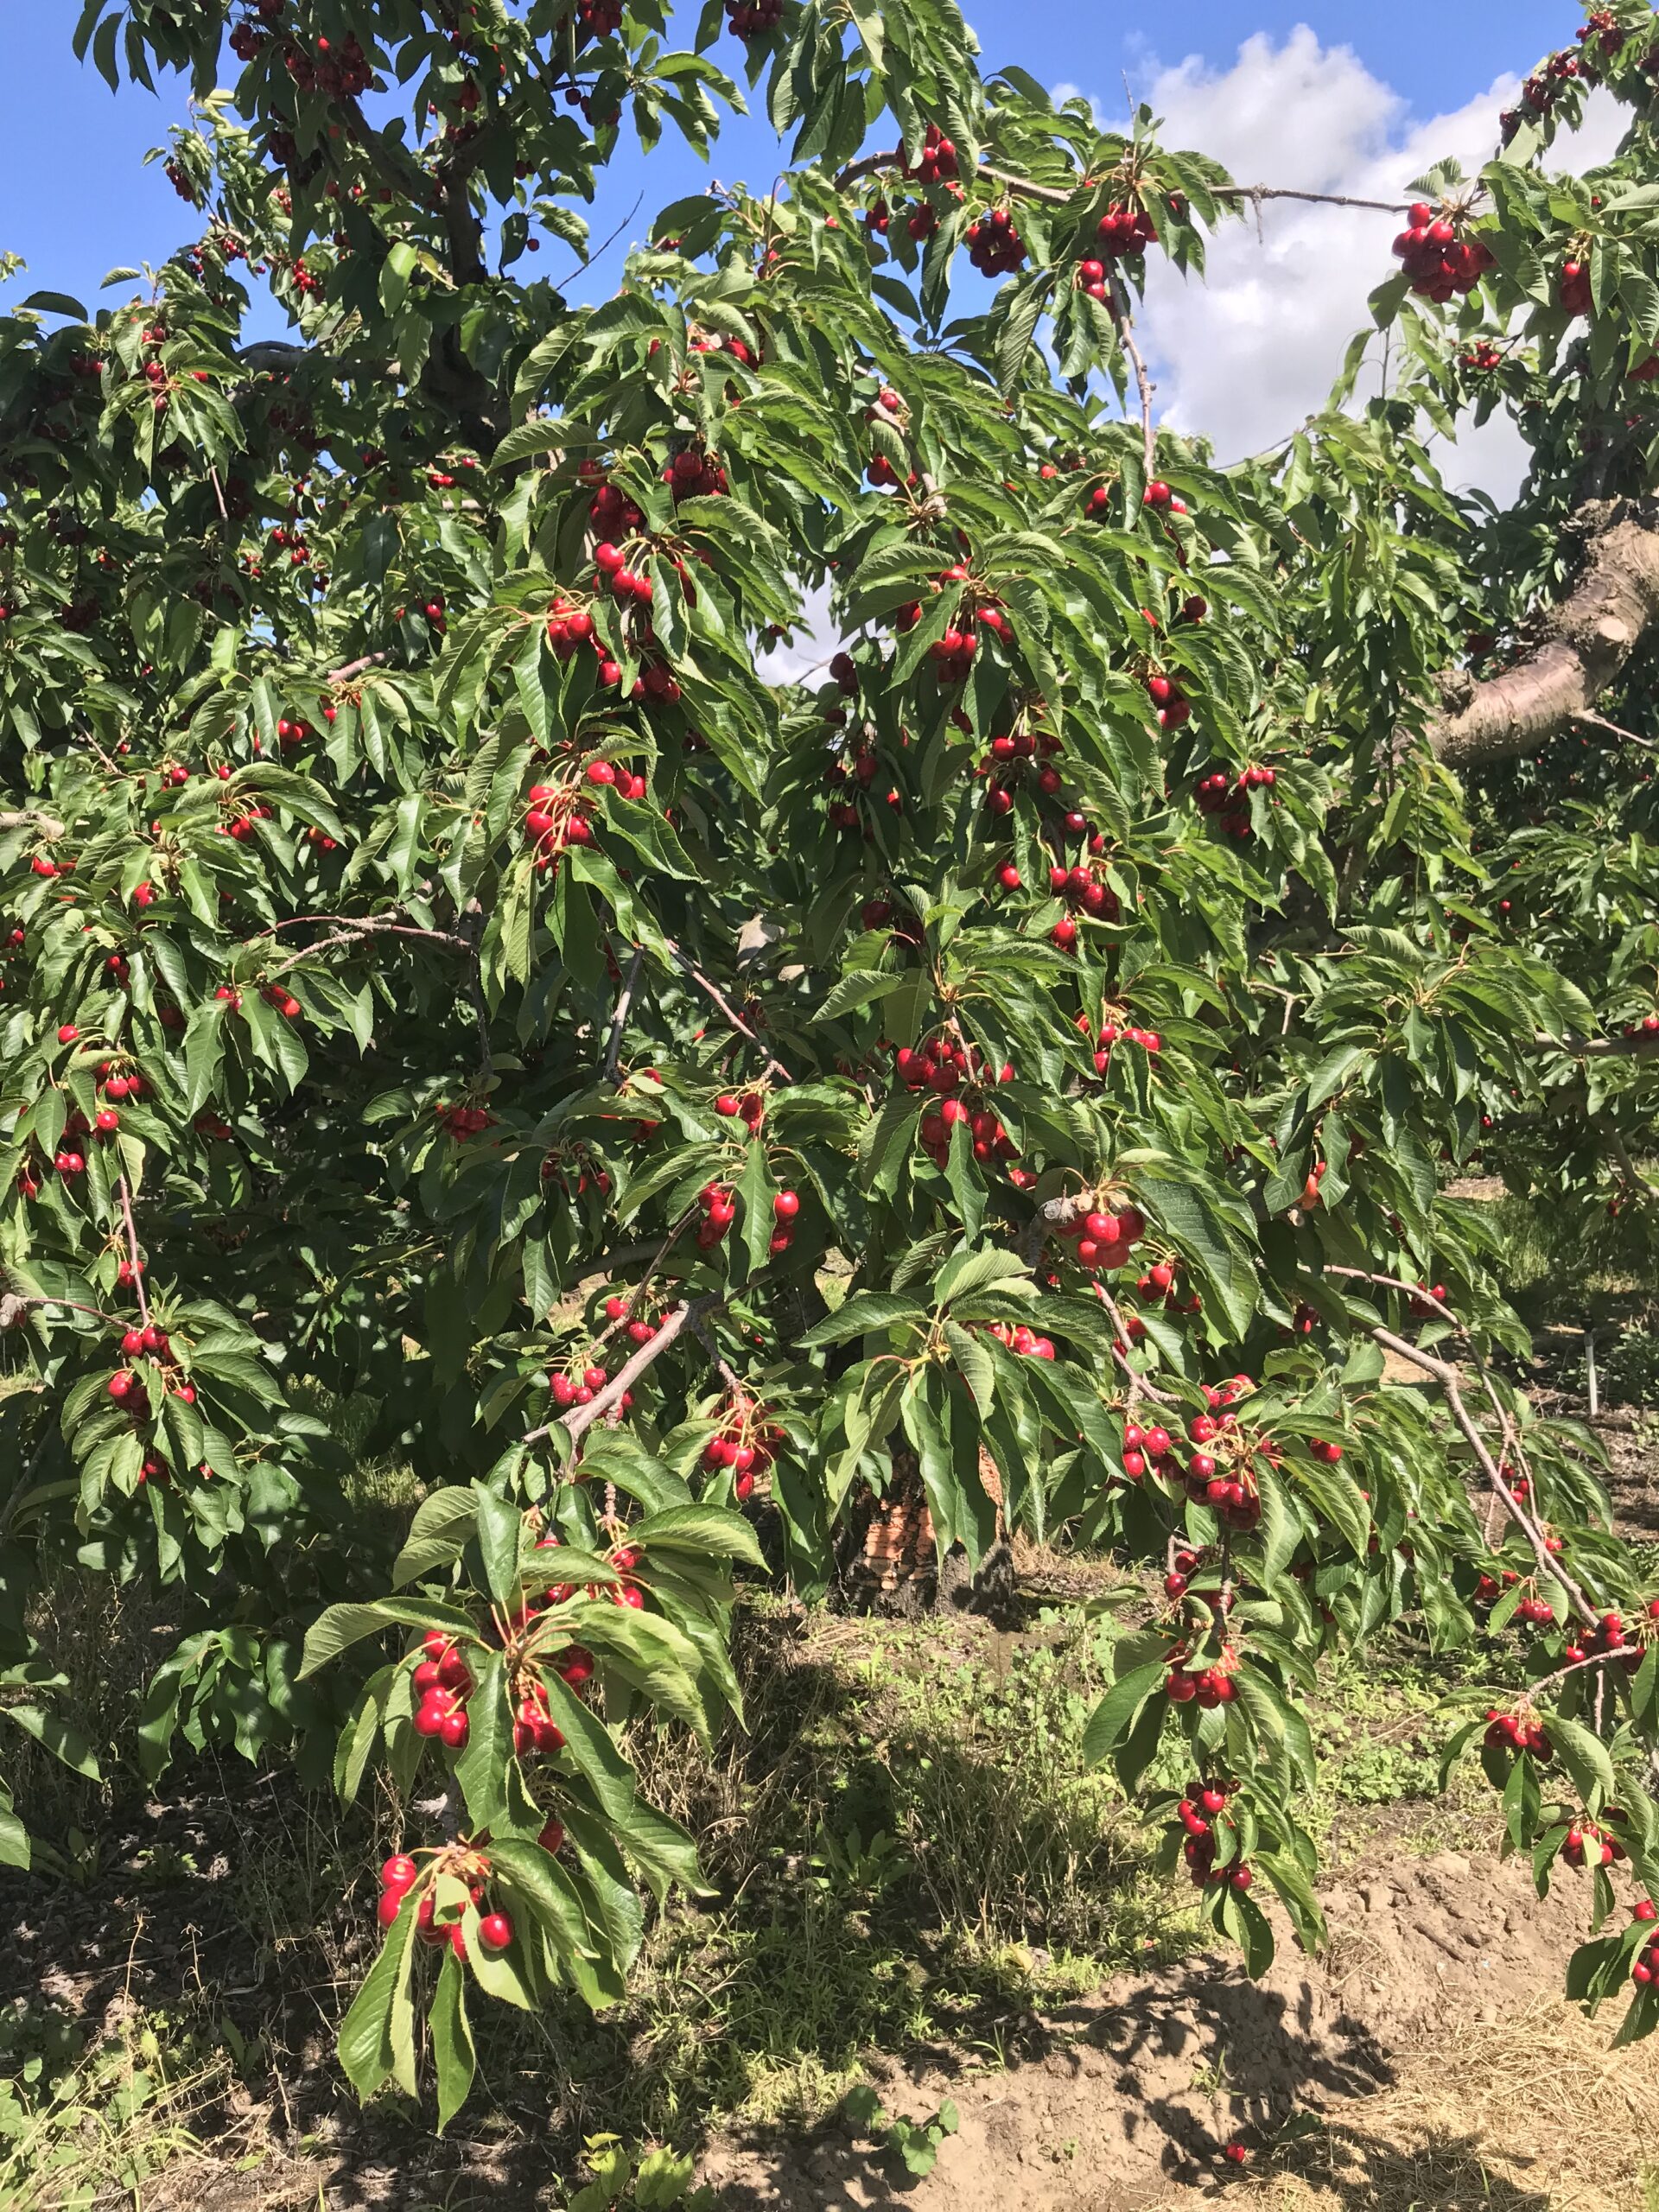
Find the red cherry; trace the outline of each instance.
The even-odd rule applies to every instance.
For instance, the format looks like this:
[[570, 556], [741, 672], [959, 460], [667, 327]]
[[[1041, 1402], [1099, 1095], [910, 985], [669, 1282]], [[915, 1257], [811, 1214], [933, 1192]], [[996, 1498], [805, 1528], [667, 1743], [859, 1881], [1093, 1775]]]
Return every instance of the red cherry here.
[[485, 1948], [494, 1953], [505, 1952], [513, 1942], [514, 1929], [511, 1917], [505, 1912], [497, 1910], [480, 1919], [479, 1930], [480, 1939]]

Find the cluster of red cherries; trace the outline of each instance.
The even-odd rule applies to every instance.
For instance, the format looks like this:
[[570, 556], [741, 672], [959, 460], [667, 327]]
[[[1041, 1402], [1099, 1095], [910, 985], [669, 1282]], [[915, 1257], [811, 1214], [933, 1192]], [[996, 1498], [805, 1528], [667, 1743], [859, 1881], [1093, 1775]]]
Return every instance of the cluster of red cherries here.
[[588, 509], [588, 518], [596, 536], [627, 536], [644, 528], [645, 516], [635, 502], [618, 486], [608, 480], [604, 463], [591, 459], [582, 463], [577, 473], [582, 480], [594, 486]]
[[728, 29], [746, 41], [765, 35], [777, 28], [782, 19], [783, 0], [725, 0], [728, 14]]
[[[591, 1403], [610, 1378], [604, 1365], [589, 1361], [549, 1373], [549, 1388], [555, 1405], [562, 1410]], [[631, 1408], [632, 1394], [625, 1394], [620, 1402], [624, 1411]]]
[[1090, 1274], [1114, 1271], [1128, 1264], [1135, 1247], [1146, 1234], [1147, 1224], [1144, 1213], [1135, 1205], [1116, 1206], [1114, 1202], [1097, 1194], [1094, 1203], [1078, 1206], [1069, 1217], [1058, 1224], [1054, 1232], [1057, 1240], [1070, 1249], [1067, 1255], [1080, 1268]]
[[1214, 1823], [1224, 1812], [1233, 1792], [1218, 1782], [1193, 1781], [1176, 1808], [1178, 1822], [1187, 1836], [1184, 1854], [1196, 1887], [1202, 1887], [1211, 1881], [1228, 1883], [1243, 1891], [1253, 1885], [1251, 1870], [1242, 1861], [1230, 1861], [1217, 1873], [1213, 1871], [1216, 1849]]
[[435, 1109], [441, 1125], [448, 1134], [458, 1137], [475, 1135], [495, 1124], [497, 1118], [480, 1105], [449, 1105], [439, 1101]]
[[715, 457], [689, 446], [673, 456], [661, 471], [662, 480], [670, 486], [676, 504], [687, 498], [721, 496], [727, 492], [728, 483], [724, 468]]
[[1149, 213], [1122, 203], [1109, 207], [1100, 219], [1096, 227], [1097, 251], [1103, 259], [1138, 258], [1143, 255], [1147, 245], [1157, 241], [1157, 231]]
[[[486, 1911], [490, 1862], [478, 1844], [487, 1840], [487, 1834], [474, 1842], [453, 1846], [445, 1855], [452, 1870], [466, 1883], [469, 1900], [480, 1914], [479, 1936], [481, 1946], [491, 1954], [504, 1954], [514, 1942], [515, 1928], [510, 1914], [499, 1909]], [[421, 1881], [421, 1870], [413, 1858], [401, 1853], [388, 1859], [381, 1868], [377, 1916], [382, 1929], [390, 1929], [399, 1916], [405, 1899]], [[458, 1959], [466, 1956], [463, 1924], [460, 1918], [440, 1923], [435, 1920], [435, 1889], [429, 1886], [417, 1901], [416, 1928], [419, 1940], [435, 1948], [448, 1943]], [[556, 1852], [564, 1840], [562, 1823], [550, 1819], [539, 1839], [544, 1848]]]
[[749, 1499], [758, 1478], [770, 1468], [784, 1440], [784, 1430], [758, 1402], [743, 1392], [734, 1392], [703, 1452], [704, 1464], [712, 1471], [731, 1470], [734, 1476], [734, 1492], [740, 1503]]
[[1496, 1707], [1487, 1709], [1484, 1741], [1488, 1749], [1524, 1751], [1545, 1762], [1553, 1759], [1554, 1750], [1540, 1717], [1529, 1709], [1506, 1713]]
[[1008, 208], [999, 207], [968, 225], [965, 234], [970, 263], [981, 274], [994, 277], [1014, 273], [1023, 265], [1028, 251]]
[[[1576, 1666], [1599, 1656], [1617, 1659], [1629, 1674], [1637, 1673], [1643, 1661], [1647, 1641], [1640, 1635], [1632, 1639], [1624, 1617], [1615, 1610], [1604, 1612], [1593, 1630], [1578, 1631], [1562, 1652], [1565, 1663]], [[1659, 1599], [1654, 1599], [1646, 1608], [1649, 1636], [1659, 1628]]]
[[1437, 213], [1427, 202], [1418, 201], [1408, 208], [1407, 228], [1395, 238], [1392, 250], [1412, 280], [1412, 289], [1416, 296], [1443, 304], [1456, 296], [1473, 292], [1495, 262], [1489, 248], [1478, 238], [1459, 239], [1454, 220]]
[[1623, 1845], [1587, 1821], [1569, 1826], [1560, 1848], [1560, 1856], [1567, 1865], [1577, 1871], [1592, 1863], [1605, 1867], [1624, 1860], [1628, 1856]]
[[1093, 1058], [1096, 1076], [1103, 1076], [1109, 1068], [1114, 1047], [1120, 1043], [1132, 1044], [1151, 1056], [1162, 1052], [1161, 1033], [1135, 1025], [1123, 1026], [1107, 1020], [1097, 1033], [1096, 1047]]
[[[1122, 909], [1116, 893], [1091, 867], [1080, 862], [1069, 867], [1052, 862], [1049, 872], [1050, 889], [1055, 894], [1092, 916], [1108, 922], [1119, 920]], [[1013, 887], [1006, 883], [1006, 871], [999, 871], [1005, 887], [1018, 887], [1017, 871]]]
[[1249, 794], [1258, 788], [1270, 788], [1276, 783], [1276, 771], [1271, 767], [1251, 765], [1232, 777], [1224, 771], [1212, 771], [1198, 779], [1194, 788], [1194, 799], [1201, 813], [1219, 817], [1221, 829], [1232, 836], [1243, 838], [1251, 836], [1253, 826], [1249, 810]]
[[1057, 1357], [1055, 1346], [1048, 1336], [1033, 1332], [1027, 1325], [1002, 1322], [972, 1325], [982, 1328], [1017, 1356], [1034, 1357], [1052, 1362]]
[[446, 1748], [457, 1752], [465, 1747], [470, 1732], [467, 1703], [475, 1681], [457, 1642], [436, 1630], [429, 1631], [422, 1642], [424, 1656], [413, 1670], [413, 1686], [420, 1699], [413, 1718], [414, 1729], [421, 1737], [439, 1739]]
[[540, 783], [531, 787], [523, 826], [535, 849], [535, 866], [539, 872], [554, 867], [567, 847], [590, 845], [594, 836], [590, 817], [594, 808], [593, 797], [578, 784], [568, 782], [556, 785]]
[[1192, 1655], [1185, 1641], [1178, 1641], [1165, 1656], [1166, 1671], [1165, 1693], [1176, 1704], [1194, 1703], [1205, 1711], [1236, 1700], [1236, 1656], [1230, 1646], [1224, 1647], [1219, 1662], [1202, 1669], [1192, 1669], [1186, 1664]]
[[[1659, 1980], [1659, 1931], [1638, 1950], [1632, 1965], [1632, 1979], [1640, 1986], [1645, 1987]], [[1633, 1917], [1635, 1924], [1651, 1926], [1659, 1919], [1659, 1909], [1650, 1900], [1643, 1899], [1636, 1904]]]

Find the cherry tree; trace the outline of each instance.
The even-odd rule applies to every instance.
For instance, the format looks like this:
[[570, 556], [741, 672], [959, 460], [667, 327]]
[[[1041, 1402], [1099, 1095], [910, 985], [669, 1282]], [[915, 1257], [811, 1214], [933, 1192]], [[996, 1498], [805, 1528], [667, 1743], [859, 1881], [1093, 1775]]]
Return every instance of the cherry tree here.
[[[1268, 456], [1227, 470], [1157, 422], [1141, 288], [1160, 255], [1201, 281], [1206, 238], [1276, 192], [1165, 143], [1150, 112], [1113, 131], [1012, 66], [987, 75], [953, 0], [712, 0], [678, 51], [660, 0], [87, 0], [76, 43], [111, 82], [188, 77], [195, 104], [163, 156], [194, 240], [101, 308], [36, 292], [6, 316], [0, 401], [0, 1313], [13, 1387], [0, 1402], [0, 1714], [91, 1771], [30, 1630], [35, 1592], [103, 1576], [165, 1589], [179, 1639], [143, 1687], [138, 1740], [154, 1785], [182, 1745], [230, 1745], [353, 1797], [384, 1768], [406, 1820], [380, 1883], [384, 1945], [341, 2028], [341, 2061], [362, 2093], [432, 2069], [445, 2121], [472, 2080], [471, 2003], [619, 1995], [653, 1893], [696, 1882], [695, 1840], [643, 1797], [620, 1730], [645, 1714], [707, 1734], [741, 1707], [727, 1632], [740, 1567], [823, 1594], [868, 1560], [984, 1563], [1010, 1531], [1074, 1534], [1148, 1570], [1088, 1732], [1254, 1970], [1272, 1956], [1271, 1892], [1300, 1942], [1319, 1942], [1307, 1700], [1319, 1657], [1411, 1620], [1436, 1649], [1518, 1647], [1528, 1688], [1478, 1702], [1460, 1732], [1501, 1793], [1505, 1847], [1590, 1875], [1574, 1996], [1631, 1994], [1621, 2035], [1659, 2025], [1659, 1602], [1613, 1533], [1586, 1433], [1530, 1405], [1492, 1233], [1450, 1173], [1478, 1159], [1651, 1249], [1650, 1078], [1659, 1040], [1649, 741], [1659, 423], [1658, 27], [1645, 0], [1600, 10], [1531, 77], [1478, 176], [1439, 168], [1376, 213], [1377, 290], [1327, 411]], [[746, 93], [786, 141], [773, 189], [715, 188], [662, 209], [604, 305], [572, 306], [533, 255], [586, 250], [581, 207], [618, 150], [674, 130], [702, 152]], [[1433, 441], [1502, 410], [1527, 438], [1531, 470], [1508, 512], [1446, 490]], [[1629, 111], [1616, 159], [1581, 179], [1552, 167], [1553, 136], [1597, 84]], [[768, 683], [765, 657], [827, 600], [833, 633], [806, 679]], [[422, 1502], [391, 1528], [355, 1469], [389, 1454], [414, 1470]], [[0, 1800], [0, 1853], [29, 1862], [28, 1808]], [[1351, 397], [1387, 343], [1383, 396]]]

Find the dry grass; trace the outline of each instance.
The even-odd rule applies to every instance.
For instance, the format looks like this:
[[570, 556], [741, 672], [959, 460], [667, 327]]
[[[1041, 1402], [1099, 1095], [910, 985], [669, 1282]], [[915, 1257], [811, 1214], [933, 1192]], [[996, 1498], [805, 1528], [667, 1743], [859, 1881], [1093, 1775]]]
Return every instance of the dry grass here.
[[[1289, 2212], [1651, 2212], [1659, 2200], [1659, 2063], [1649, 2043], [1610, 2052], [1611, 2018], [1590, 2024], [1570, 2005], [1542, 2001], [1520, 2016], [1468, 2026], [1405, 2056], [1397, 2083], [1371, 2098], [1338, 2107], [1317, 2134], [1280, 2152], [1282, 2162], [1231, 2193], [1237, 2204]], [[1191, 2205], [1185, 2196], [1157, 2212]]]

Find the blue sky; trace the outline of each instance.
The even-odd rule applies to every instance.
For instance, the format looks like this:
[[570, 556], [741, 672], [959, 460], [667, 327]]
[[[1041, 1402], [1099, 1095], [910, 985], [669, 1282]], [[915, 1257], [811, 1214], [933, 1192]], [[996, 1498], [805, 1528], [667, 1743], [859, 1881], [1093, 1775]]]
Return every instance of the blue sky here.
[[[1066, 0], [969, 0], [987, 62], [1017, 61], [1046, 83], [1069, 82], [1087, 90], [1108, 111], [1122, 105], [1124, 73], [1139, 95], [1165, 67], [1197, 54], [1211, 71], [1229, 70], [1243, 40], [1262, 33], [1277, 43], [1305, 22], [1325, 47], [1349, 45], [1370, 74], [1392, 88], [1420, 120], [1462, 107], [1504, 70], [1522, 71], [1547, 48], [1570, 38], [1580, 17], [1567, 0], [1459, 0], [1440, 9], [1378, 7], [1374, 0], [1312, 0], [1300, 8], [1267, 0], [1185, 0], [1178, 11], [1122, 9]], [[156, 167], [142, 168], [142, 155], [185, 110], [181, 88], [167, 83], [159, 99], [127, 86], [113, 96], [92, 68], [75, 63], [69, 43], [79, 0], [11, 0], [5, 23], [5, 69], [0, 73], [0, 247], [22, 254], [29, 270], [5, 295], [16, 300], [29, 285], [66, 290], [90, 302], [111, 266], [159, 260], [192, 233], [191, 218]], [[615, 166], [594, 221], [595, 239], [623, 222], [622, 238], [589, 278], [571, 284], [576, 296], [602, 296], [614, 286], [623, 248], [657, 205], [702, 187], [709, 172], [667, 143], [647, 166], [626, 153]], [[768, 134], [752, 123], [716, 151], [715, 174], [763, 184], [774, 159]], [[550, 241], [541, 260], [547, 273], [564, 276], [569, 253]], [[631, 222], [628, 212], [643, 188], [646, 198]]]

